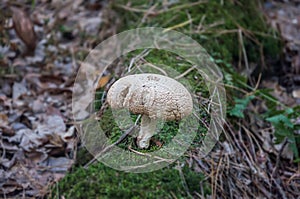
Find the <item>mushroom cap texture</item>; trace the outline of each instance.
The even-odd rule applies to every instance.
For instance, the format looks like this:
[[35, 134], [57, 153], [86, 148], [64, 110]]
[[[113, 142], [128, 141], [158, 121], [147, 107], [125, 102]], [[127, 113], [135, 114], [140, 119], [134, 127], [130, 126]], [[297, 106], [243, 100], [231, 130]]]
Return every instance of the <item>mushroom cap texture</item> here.
[[114, 83], [108, 91], [107, 100], [112, 109], [117, 109], [126, 108], [134, 114], [146, 114], [151, 119], [178, 120], [192, 113], [193, 105], [192, 98], [189, 92], [182, 84], [175, 80], [166, 76], [155, 74], [145, 73], [147, 74], [139, 74], [129, 75], [121, 78]]

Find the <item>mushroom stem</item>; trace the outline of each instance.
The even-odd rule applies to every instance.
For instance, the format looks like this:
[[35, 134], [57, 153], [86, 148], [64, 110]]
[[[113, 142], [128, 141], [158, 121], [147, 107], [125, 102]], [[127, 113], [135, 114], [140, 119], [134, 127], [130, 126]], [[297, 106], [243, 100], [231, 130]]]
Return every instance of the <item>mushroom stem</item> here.
[[149, 146], [150, 138], [155, 134], [156, 130], [157, 121], [156, 119], [152, 119], [150, 118], [146, 115], [142, 115], [141, 122], [140, 130], [137, 139], [137, 143], [139, 148], [148, 148]]

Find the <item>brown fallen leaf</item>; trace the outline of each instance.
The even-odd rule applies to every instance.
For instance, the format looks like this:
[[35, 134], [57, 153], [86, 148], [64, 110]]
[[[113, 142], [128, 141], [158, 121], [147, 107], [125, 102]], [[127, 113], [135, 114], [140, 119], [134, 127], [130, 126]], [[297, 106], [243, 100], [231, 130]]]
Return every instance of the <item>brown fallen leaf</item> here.
[[10, 7], [12, 14], [13, 26], [18, 36], [25, 44], [27, 48], [27, 53], [33, 54], [36, 47], [37, 41], [36, 33], [35, 33], [33, 24], [31, 20], [27, 14], [22, 10], [16, 7], [12, 7], [14, 6]]
[[161, 147], [163, 146], [163, 143], [160, 141], [156, 139], [152, 139], [150, 140], [154, 142], [156, 146]]
[[0, 123], [0, 133], [5, 136], [14, 136], [15, 134], [14, 130], [9, 126], [5, 125], [4, 125]]
[[110, 75], [106, 75], [108, 76], [104, 76], [99, 79], [98, 84], [96, 90], [101, 88], [105, 86], [109, 81], [110, 79]]
[[286, 91], [286, 88], [285, 88], [280, 85], [279, 85], [277, 81], [269, 80], [263, 80], [261, 86], [264, 88], [272, 89], [272, 92], [270, 94], [276, 98], [282, 103], [290, 107], [294, 107], [296, 104], [296, 102], [294, 98], [289, 95]]
[[0, 126], [7, 126], [8, 124], [8, 116], [6, 114], [0, 113]]

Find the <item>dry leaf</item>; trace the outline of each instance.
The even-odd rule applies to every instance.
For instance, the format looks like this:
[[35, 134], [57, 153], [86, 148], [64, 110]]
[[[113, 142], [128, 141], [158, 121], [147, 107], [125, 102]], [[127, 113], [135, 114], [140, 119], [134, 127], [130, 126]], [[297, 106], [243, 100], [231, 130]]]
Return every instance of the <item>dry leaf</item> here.
[[16, 7], [11, 7], [12, 12], [12, 16], [14, 27], [15, 30], [18, 36], [25, 44], [29, 53], [33, 53], [35, 49], [37, 43], [37, 39], [33, 24], [31, 20], [26, 13], [22, 10]]
[[110, 76], [108, 75], [106, 76], [104, 76], [99, 79], [98, 84], [96, 90], [101, 88], [105, 86], [108, 82], [110, 80]]
[[270, 93], [281, 102], [290, 107], [292, 107], [296, 105], [296, 101], [287, 93], [285, 88], [279, 85], [277, 81], [267, 80], [263, 80], [261, 86], [265, 88], [268, 88], [274, 90]]
[[8, 125], [8, 118], [6, 114], [0, 113], [0, 126], [4, 126]]
[[284, 146], [284, 147], [281, 154], [280, 153], [281, 157], [288, 159], [292, 161], [294, 157], [294, 154], [290, 146], [289, 145], [288, 143], [285, 147], [283, 144], [284, 144], [284, 141], [280, 143], [275, 145], [274, 146], [278, 153], [280, 151], [283, 146]]
[[292, 94], [294, 98], [300, 98], [300, 89], [296, 90], [293, 90]]
[[17, 99], [22, 95], [27, 93], [27, 90], [26, 86], [22, 83], [15, 82], [13, 86], [13, 99], [15, 100]]
[[68, 171], [68, 169], [72, 166], [73, 162], [73, 160], [63, 157], [56, 158], [52, 157], [49, 157], [48, 159], [41, 163], [40, 164], [41, 167], [45, 167], [49, 169], [49, 171], [56, 172], [64, 172]]

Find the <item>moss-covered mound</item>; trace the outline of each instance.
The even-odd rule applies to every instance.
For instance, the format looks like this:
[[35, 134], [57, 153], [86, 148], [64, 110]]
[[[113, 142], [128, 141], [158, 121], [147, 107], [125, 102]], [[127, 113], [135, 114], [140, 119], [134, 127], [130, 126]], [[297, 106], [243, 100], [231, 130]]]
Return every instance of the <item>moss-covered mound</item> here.
[[[151, 199], [162, 198], [188, 198], [197, 194], [200, 194], [199, 186], [201, 181], [203, 181], [203, 175], [192, 171], [186, 167], [179, 171], [175, 169], [167, 168], [155, 172], [147, 173], [141, 173], [135, 174], [116, 171], [99, 163], [86, 169], [81, 167], [76, 169], [74, 172], [69, 174], [55, 187], [50, 195], [51, 198], [91, 198], [112, 199], [123, 198], [130, 199], [147, 198]], [[209, 193], [208, 187], [204, 192]]]
[[[199, 42], [210, 54], [224, 71], [226, 83], [230, 84], [233, 80], [232, 76], [236, 75], [231, 64], [235, 63], [241, 71], [250, 66], [250, 64], [264, 66], [263, 57], [269, 57], [275, 60], [280, 50], [280, 43], [273, 31], [268, 28], [257, 8], [258, 1], [241, 0], [237, 1], [228, 1], [212, 0], [203, 2], [197, 1], [157, 1], [133, 0], [129, 2], [124, 0], [116, 0], [111, 5], [112, 11], [116, 11], [122, 23], [119, 32], [134, 28], [151, 26], [167, 28], [179, 31], [190, 36]], [[205, 182], [202, 175], [190, 168], [183, 167], [183, 175], [172, 167], [149, 173], [135, 174], [115, 171], [99, 163], [91, 166], [87, 170], [80, 167], [85, 163], [81, 163], [53, 189], [51, 196], [55, 198], [62, 195], [66, 198], [187, 198], [199, 194], [203, 195], [211, 193], [208, 187], [200, 189]], [[191, 66], [183, 64], [181, 65], [174, 61], [168, 53], [153, 50], [146, 59], [151, 63], [166, 65], [172, 67], [177, 66], [176, 71], [181, 73]], [[112, 142], [116, 141], [122, 133], [112, 120], [111, 114], [108, 110], [99, 122], [106, 134], [111, 137]], [[186, 77], [195, 92], [207, 98], [208, 94], [201, 77], [197, 77], [195, 73], [191, 72]], [[167, 135], [174, 134], [174, 125], [170, 124], [163, 128], [169, 133], [156, 136], [155, 139], [165, 141], [170, 139]], [[134, 144], [134, 140], [128, 138], [118, 146], [125, 148], [129, 144]], [[192, 145], [194, 150], [199, 142], [199, 138]], [[203, 125], [199, 130], [200, 134], [205, 132]], [[151, 150], [156, 150], [156, 146], [153, 142]], [[101, 92], [96, 98], [100, 99], [103, 96]], [[180, 162], [185, 164], [186, 159], [182, 158]], [[99, 103], [95, 105], [100, 108], [103, 103]], [[203, 114], [204, 119], [209, 120], [208, 116]], [[109, 25], [114, 25], [111, 20]]]

